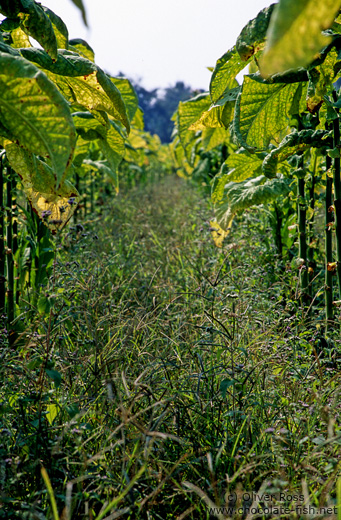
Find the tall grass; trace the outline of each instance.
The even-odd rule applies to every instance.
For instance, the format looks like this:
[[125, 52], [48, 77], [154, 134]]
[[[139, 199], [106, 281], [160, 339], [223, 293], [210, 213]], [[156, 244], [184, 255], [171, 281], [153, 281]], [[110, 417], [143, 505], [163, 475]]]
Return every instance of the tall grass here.
[[181, 519], [228, 518], [227, 513], [211, 509], [230, 505], [248, 507], [247, 492], [270, 492], [280, 499], [280, 493], [302, 495], [300, 502], [316, 507], [336, 505], [336, 483], [340, 468], [340, 340], [337, 332], [326, 340], [320, 331], [323, 320], [309, 313], [295, 296], [298, 273], [273, 262], [275, 251], [266, 221], [255, 213], [236, 223], [223, 250], [216, 250], [210, 238], [209, 209], [196, 192], [181, 180], [170, 177], [157, 184], [133, 190], [109, 203], [59, 237], [54, 273], [38, 305], [39, 310], [13, 348], [5, 345], [1, 352], [1, 495], [0, 518], [56, 519], [56, 507], [60, 519]]

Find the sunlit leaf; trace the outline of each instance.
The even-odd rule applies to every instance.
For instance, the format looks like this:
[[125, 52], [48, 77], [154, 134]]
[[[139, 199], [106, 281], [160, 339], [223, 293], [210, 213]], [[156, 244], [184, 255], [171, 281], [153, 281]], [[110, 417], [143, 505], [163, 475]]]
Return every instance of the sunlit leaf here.
[[193, 123], [189, 128], [189, 130], [194, 131], [203, 130], [206, 128], [223, 128], [227, 129], [233, 120], [234, 108], [235, 102], [228, 102], [223, 105], [215, 105], [209, 108], [209, 110], [204, 112], [198, 120]]
[[235, 88], [238, 84], [235, 79], [239, 72], [243, 70], [247, 64], [251, 59], [246, 62], [242, 60], [235, 47], [224, 54], [221, 58], [217, 60], [216, 65], [211, 78], [210, 85], [210, 93], [211, 99], [214, 104], [218, 102], [229, 90]]
[[112, 173], [111, 169], [105, 161], [94, 161], [89, 159], [85, 159], [83, 162], [82, 168], [83, 167], [87, 170], [88, 170], [96, 171], [102, 175], [100, 176], [104, 178], [106, 177], [110, 178], [112, 177]]
[[60, 410], [60, 409], [59, 405], [52, 403], [53, 404], [49, 404], [46, 406], [46, 410], [47, 412], [46, 417], [50, 425], [52, 425]]
[[6, 0], [1, 2], [0, 7], [0, 12], [10, 18], [18, 17], [20, 21], [20, 25], [23, 30], [37, 41], [54, 60], [57, 56], [57, 42], [51, 21], [40, 4], [37, 3], [33, 0], [20, 0], [10, 1]]
[[319, 3], [314, 0], [280, 0], [275, 9], [269, 26], [267, 44], [260, 65], [261, 72], [264, 77], [292, 68], [305, 67], [311, 63], [322, 48], [331, 41], [331, 37], [324, 35], [322, 31], [329, 28], [332, 24], [341, 6], [340, 0], [319, 0]]
[[82, 113], [78, 112], [73, 114], [74, 121], [77, 131], [83, 140], [96, 141], [100, 149], [106, 158], [109, 164], [109, 168], [108, 172], [113, 183], [117, 191], [119, 186], [117, 169], [125, 153], [125, 147], [124, 138], [121, 134], [118, 127], [113, 122], [108, 120], [107, 126], [102, 124], [90, 113]]
[[233, 182], [240, 182], [245, 180], [257, 173], [260, 172], [262, 165], [262, 160], [255, 154], [240, 153], [236, 153], [229, 156], [225, 163], [229, 170], [227, 176], [227, 182], [235, 181]]
[[136, 149], [139, 148], [146, 148], [148, 147], [148, 143], [144, 135], [141, 131], [138, 130], [133, 128], [129, 136], [128, 141], [131, 146]]
[[219, 174], [215, 176], [212, 182], [213, 182], [211, 197], [211, 200], [213, 204], [215, 204], [219, 202], [223, 199], [225, 186], [228, 182], [228, 177], [226, 173], [227, 169], [226, 165], [223, 165], [223, 166]]
[[246, 76], [244, 79], [242, 92], [237, 101], [234, 120], [234, 129], [241, 145], [249, 149], [266, 149], [271, 141], [279, 143], [283, 136], [287, 131], [293, 110], [294, 105], [298, 103], [295, 96], [297, 92], [302, 93], [301, 86], [299, 83], [286, 84], [284, 83], [267, 84], [256, 81], [251, 77]]
[[279, 178], [267, 180], [265, 176], [261, 175], [258, 177], [241, 182], [230, 182], [224, 186], [224, 195], [222, 199], [215, 207], [216, 226], [221, 236], [226, 235], [231, 227], [233, 219], [236, 213], [241, 212], [250, 207], [268, 203], [280, 197], [288, 194], [290, 190], [290, 181], [287, 179]]
[[[53, 83], [36, 67], [19, 56], [13, 56], [0, 52], [0, 108], [1, 122], [11, 134], [11, 138], [35, 154], [48, 158], [52, 166], [57, 185], [62, 181], [71, 160], [76, 141], [76, 134], [69, 108], [67, 103]], [[9, 137], [8, 132], [4, 137]]]
[[340, 69], [340, 65], [338, 53], [335, 49], [331, 49], [322, 64], [314, 68], [309, 75], [310, 79], [308, 88], [307, 109], [313, 114], [317, 113], [324, 100], [324, 95], [326, 95], [329, 86], [336, 81]]
[[53, 233], [62, 228], [71, 217], [79, 201], [79, 195], [77, 191], [68, 181], [64, 181], [58, 189], [56, 189], [54, 176], [52, 171], [47, 164], [37, 158], [32, 154], [15, 144], [9, 141], [5, 140], [4, 145], [8, 159], [12, 167], [20, 177], [25, 193], [33, 208], [40, 218]]
[[87, 59], [92, 62], [96, 61], [95, 60], [95, 56], [94, 51], [90, 45], [84, 40], [79, 38], [75, 39], [71, 39], [69, 42], [69, 46], [70, 50], [72, 50], [76, 52], [81, 56]]
[[105, 111], [115, 119], [119, 121], [129, 130], [130, 126], [124, 102], [118, 89], [106, 74], [92, 62], [71, 51], [63, 50], [59, 50], [57, 59], [54, 63], [45, 52], [38, 49], [23, 49], [22, 54], [26, 59], [32, 61], [50, 73], [49, 76], [57, 85], [61, 90], [64, 96], [71, 102], [76, 102], [90, 110], [98, 110]]
[[138, 129], [143, 130], [144, 128], [144, 117], [142, 109], [139, 106], [138, 108], [132, 121], [131, 120], [131, 125]]
[[120, 77], [116, 78], [111, 76], [111, 80], [119, 91], [125, 104], [126, 109], [130, 123], [133, 120], [135, 115], [138, 108], [138, 99], [135, 91], [130, 81], [126, 78]]
[[31, 44], [28, 36], [21, 28], [20, 26], [12, 31], [11, 32], [12, 44], [10, 45], [14, 48], [26, 48], [31, 47]]
[[196, 132], [189, 130], [190, 126], [201, 117], [202, 113], [209, 109], [211, 102], [208, 94], [201, 94], [185, 102], [180, 102], [178, 107], [177, 116], [177, 125], [180, 141], [185, 151], [186, 157], [189, 162], [191, 162], [191, 153], [192, 143], [196, 136]]
[[203, 130], [201, 140], [202, 145], [206, 151], [212, 150], [221, 144], [228, 143], [230, 139], [230, 135], [228, 131], [224, 128], [207, 128]]
[[258, 13], [257, 17], [249, 21], [243, 29], [237, 39], [236, 44], [236, 49], [241, 58], [244, 62], [249, 60], [250, 57], [260, 50], [264, 48], [265, 39], [270, 20], [275, 6], [275, 4], [271, 4], [270, 6], [263, 9]]
[[62, 19], [51, 10], [49, 8], [42, 6], [44, 11], [50, 20], [52, 25], [57, 42], [57, 49], [68, 49], [68, 38], [69, 38], [67, 26], [65, 24]]
[[228, 234], [232, 223], [232, 218], [229, 224], [229, 225], [225, 231], [220, 225], [219, 225], [217, 221], [210, 221], [210, 225], [211, 233], [213, 239], [216, 246], [217, 247], [221, 248], [223, 244], [224, 240]]

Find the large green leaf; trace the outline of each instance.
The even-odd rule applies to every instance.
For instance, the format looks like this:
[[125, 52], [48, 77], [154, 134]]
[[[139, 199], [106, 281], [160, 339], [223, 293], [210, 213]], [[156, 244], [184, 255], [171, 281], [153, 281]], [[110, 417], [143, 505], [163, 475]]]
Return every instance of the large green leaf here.
[[340, 0], [294, 0], [280, 0], [275, 9], [270, 23], [267, 35], [268, 39], [265, 51], [260, 63], [261, 72], [264, 77], [292, 68], [305, 67], [310, 64], [321, 50], [325, 46], [331, 41], [330, 37], [325, 35], [320, 32], [331, 26], [341, 6]]
[[204, 112], [198, 120], [193, 123], [189, 128], [189, 130], [194, 131], [202, 130], [206, 128], [227, 128], [233, 119], [233, 110], [234, 106], [229, 106], [228, 103], [225, 107], [219, 106], [212, 106], [209, 110]]
[[211, 103], [209, 94], [201, 94], [185, 102], [180, 102], [178, 107], [177, 116], [177, 122], [178, 134], [187, 158], [191, 163], [191, 149], [193, 145], [193, 141], [196, 137], [196, 132], [189, 130], [190, 126], [200, 118], [203, 112], [207, 111]]
[[231, 89], [235, 88], [238, 84], [235, 79], [238, 73], [245, 68], [247, 64], [251, 59], [246, 62], [242, 60], [235, 47], [224, 54], [221, 58], [217, 60], [216, 65], [211, 77], [210, 86], [210, 94], [212, 102], [215, 104]]
[[244, 77], [242, 92], [237, 101], [236, 105], [234, 121], [234, 130], [241, 145], [250, 150], [261, 149], [266, 149], [271, 141], [279, 143], [287, 131], [292, 114], [296, 112], [299, 105], [302, 88], [299, 82], [290, 84], [280, 83], [272, 84], [261, 83], [248, 76]]
[[322, 104], [329, 87], [332, 83], [336, 81], [341, 67], [341, 63], [339, 59], [338, 53], [334, 47], [328, 53], [322, 64], [318, 66], [309, 72], [309, 78], [310, 78], [308, 90], [307, 108], [311, 113], [315, 114], [319, 109]]
[[244, 27], [236, 41], [236, 49], [243, 61], [246, 61], [257, 52], [263, 49], [268, 27], [275, 5], [276, 4], [271, 4], [270, 6], [263, 9], [258, 13], [257, 17], [252, 20]]
[[57, 42], [57, 49], [68, 49], [68, 42], [69, 36], [67, 27], [62, 19], [51, 10], [48, 8], [43, 6], [44, 11], [49, 18], [52, 25], [53, 29]]
[[30, 48], [32, 49], [22, 49], [21, 52], [24, 57], [40, 66], [44, 70], [49, 71], [49, 76], [57, 85], [70, 102], [76, 102], [90, 110], [101, 110], [106, 112], [114, 118], [122, 123], [129, 132], [130, 126], [124, 102], [118, 89], [106, 74], [92, 62], [71, 51], [63, 50], [58, 50], [58, 57], [55, 62], [42, 50]]
[[127, 78], [119, 77], [112, 77], [111, 80], [119, 91], [124, 101], [129, 120], [131, 122], [135, 115], [138, 108], [138, 99], [135, 91], [131, 83]]
[[262, 160], [255, 154], [250, 154], [243, 152], [245, 153], [237, 153], [231, 154], [228, 158], [225, 163], [229, 171], [226, 175], [227, 182], [240, 182], [245, 180], [251, 177], [256, 173], [260, 171], [262, 166]]
[[224, 186], [224, 194], [222, 199], [219, 203], [215, 205], [215, 213], [216, 221], [211, 223], [214, 231], [213, 235], [216, 245], [220, 247], [231, 226], [233, 219], [236, 214], [256, 205], [266, 204], [280, 197], [287, 195], [290, 191], [290, 181], [287, 179], [279, 178], [268, 180], [262, 175], [257, 177], [240, 183], [230, 182]]
[[207, 151], [211, 150], [215, 148], [221, 144], [227, 144], [230, 140], [230, 133], [224, 128], [207, 128], [202, 131], [201, 141], [203, 148]]
[[19, 18], [20, 22], [21, 28], [36, 40], [46, 51], [51, 56], [52, 60], [57, 58], [57, 41], [51, 21], [40, 4], [37, 3], [33, 0], [2, 0], [0, 6], [0, 12], [10, 18]]
[[139, 106], [132, 121], [131, 122], [132, 126], [136, 128], [137, 129], [143, 130], [144, 128], [144, 115], [142, 110]]
[[119, 128], [111, 121], [107, 120], [107, 124], [103, 124], [90, 113], [84, 113], [78, 112], [73, 114], [74, 123], [77, 131], [83, 140], [92, 141], [96, 141], [100, 149], [108, 162], [106, 166], [107, 170], [106, 170], [116, 189], [118, 191], [119, 182], [118, 179], [118, 167], [125, 153], [125, 142], [124, 138], [121, 134]]
[[53, 83], [36, 67], [19, 56], [14, 56], [0, 52], [0, 114], [2, 126], [7, 129], [7, 133], [1, 133], [6, 137], [10, 137], [36, 155], [40, 155], [48, 159], [52, 167], [55, 177], [55, 182], [57, 186], [61, 183], [71, 160], [76, 141], [76, 134], [69, 108], [67, 103]]
[[4, 145], [8, 159], [12, 167], [21, 178], [24, 191], [31, 204], [33, 209], [53, 233], [60, 229], [65, 225], [72, 215], [80, 199], [78, 192], [68, 181], [64, 181], [56, 190], [54, 176], [52, 171], [47, 164], [35, 157], [32, 153], [28, 152], [12, 142], [5, 140]]
[[81, 135], [83, 139], [85, 139], [89, 141], [98, 139], [100, 136], [105, 138], [107, 134], [110, 127], [110, 123], [108, 118], [97, 118], [89, 112], [74, 112], [72, 116], [75, 127], [79, 135]]
[[90, 45], [84, 40], [79, 38], [75, 39], [71, 39], [69, 42], [69, 46], [70, 50], [77, 52], [79, 55], [87, 59], [92, 62], [96, 61], [95, 60], [95, 56], [94, 51]]

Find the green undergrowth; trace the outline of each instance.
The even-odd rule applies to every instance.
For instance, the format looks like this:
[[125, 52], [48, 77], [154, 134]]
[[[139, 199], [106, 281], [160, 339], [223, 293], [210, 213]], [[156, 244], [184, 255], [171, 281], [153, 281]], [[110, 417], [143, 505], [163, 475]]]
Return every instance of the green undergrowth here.
[[[0, 518], [13, 519], [191, 519], [229, 518], [231, 514], [213, 507], [237, 506], [233, 518], [246, 518], [252, 492], [273, 494], [273, 504], [333, 508], [337, 503], [336, 484], [340, 468], [340, 342], [338, 329], [325, 338], [322, 332], [323, 317], [319, 311], [310, 311], [296, 296], [298, 273], [274, 256], [275, 251], [266, 220], [255, 211], [235, 223], [223, 249], [216, 249], [211, 238], [208, 205], [190, 185], [170, 176], [160, 182], [128, 191], [100, 208], [87, 221], [80, 220], [56, 239], [56, 257], [54, 273], [35, 307], [27, 310], [25, 332], [18, 338], [15, 351], [5, 345], [1, 352]], [[281, 518], [303, 518], [299, 511]], [[256, 518], [279, 517], [260, 513]], [[335, 518], [326, 513], [319, 518]]]

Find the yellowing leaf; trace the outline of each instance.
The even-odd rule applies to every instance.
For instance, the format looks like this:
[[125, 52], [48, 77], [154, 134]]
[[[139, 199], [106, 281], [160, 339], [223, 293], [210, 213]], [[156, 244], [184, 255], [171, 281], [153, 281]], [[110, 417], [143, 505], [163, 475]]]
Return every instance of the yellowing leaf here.
[[234, 103], [230, 102], [222, 106], [218, 105], [211, 106], [207, 111], [203, 112], [199, 119], [195, 122], [190, 125], [189, 130], [194, 131], [203, 130], [206, 128], [222, 128], [227, 129], [232, 121], [233, 119]]
[[[223, 230], [218, 223], [218, 222], [214, 221], [210, 221], [210, 224], [212, 237], [216, 246], [220, 248], [222, 247], [224, 239], [228, 235], [231, 224], [227, 231]], [[231, 221], [230, 225], [231, 223], [232, 225], [232, 219]]]
[[11, 36], [13, 43], [10, 45], [14, 48], [32, 47], [31, 46], [31, 45], [28, 35], [19, 27], [11, 31]]
[[9, 141], [5, 140], [4, 145], [8, 159], [12, 167], [21, 178], [24, 191], [33, 208], [40, 218], [53, 233], [62, 228], [63, 228], [74, 212], [80, 198], [78, 192], [68, 181], [64, 181], [57, 189], [55, 185], [55, 180], [51, 169], [48, 165], [15, 144]]
[[52, 425], [54, 420], [57, 416], [60, 410], [60, 409], [59, 405], [55, 404], [49, 404], [48, 406], [47, 404], [46, 410], [47, 412], [46, 417], [50, 425]]

